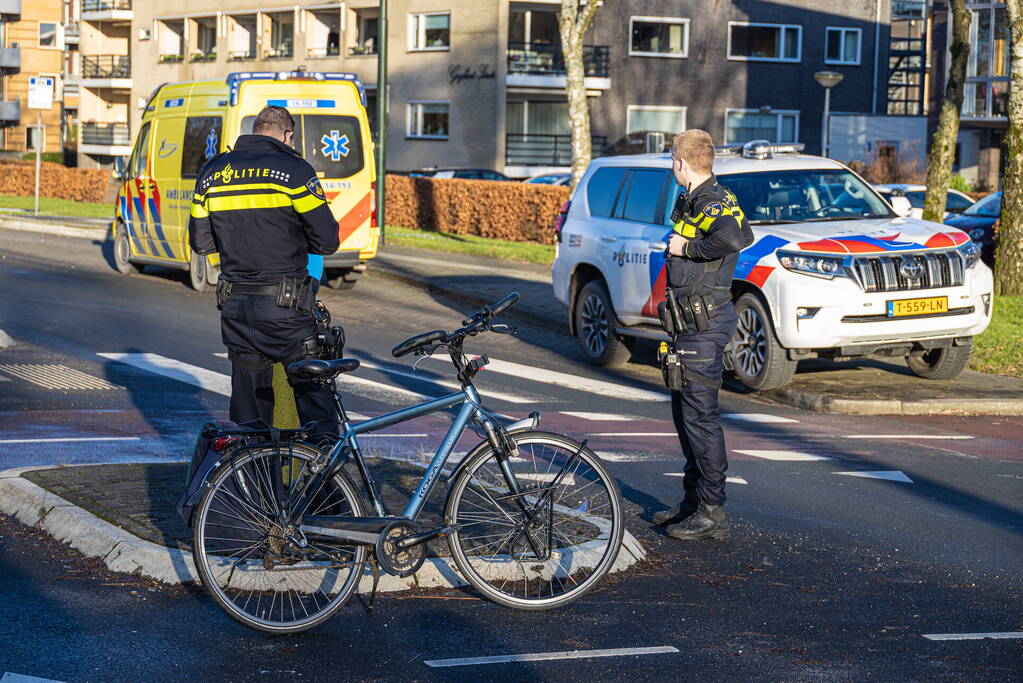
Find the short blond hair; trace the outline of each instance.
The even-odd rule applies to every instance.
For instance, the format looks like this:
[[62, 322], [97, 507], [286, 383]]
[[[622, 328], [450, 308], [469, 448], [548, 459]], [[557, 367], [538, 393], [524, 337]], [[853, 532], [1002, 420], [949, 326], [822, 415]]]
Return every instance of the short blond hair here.
[[712, 173], [715, 155], [714, 146], [710, 134], [703, 130], [695, 129], [690, 129], [675, 135], [672, 145], [672, 156], [685, 161], [691, 167], [695, 170], [702, 173]]

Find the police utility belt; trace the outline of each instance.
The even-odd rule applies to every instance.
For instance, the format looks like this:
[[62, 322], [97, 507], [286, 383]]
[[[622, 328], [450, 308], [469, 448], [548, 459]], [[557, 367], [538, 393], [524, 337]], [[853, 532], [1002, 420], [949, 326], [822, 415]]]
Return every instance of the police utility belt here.
[[308, 276], [302, 278], [284, 276], [278, 284], [272, 285], [265, 285], [238, 283], [229, 282], [221, 278], [217, 284], [216, 293], [218, 310], [222, 310], [227, 300], [233, 295], [251, 295], [275, 297], [277, 305], [284, 308], [291, 308], [301, 315], [307, 315], [311, 313], [315, 304], [315, 295], [312, 285], [314, 279]]
[[717, 308], [712, 294], [677, 294], [670, 286], [666, 292], [666, 299], [658, 307], [658, 313], [663, 327], [672, 339], [672, 345], [662, 341], [659, 348], [658, 357], [666, 387], [672, 391], [680, 391], [690, 382], [716, 389], [721, 387], [721, 382], [712, 380], [695, 373], [687, 373], [684, 359], [686, 351], [680, 345], [678, 340], [679, 336], [693, 331], [704, 332], [710, 328], [710, 321], [716, 314]]

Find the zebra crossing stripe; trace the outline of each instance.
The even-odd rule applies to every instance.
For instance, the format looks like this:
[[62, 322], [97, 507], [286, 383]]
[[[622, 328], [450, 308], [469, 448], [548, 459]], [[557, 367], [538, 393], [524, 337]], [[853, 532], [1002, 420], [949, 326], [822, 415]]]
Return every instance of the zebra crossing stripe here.
[[741, 454], [772, 461], [786, 461], [790, 462], [813, 461], [829, 461], [833, 458], [795, 451], [775, 450], [737, 450], [733, 452]]
[[776, 415], [760, 413], [725, 413], [721, 416], [726, 419], [758, 423], [795, 423], [799, 420]]
[[231, 396], [231, 381], [230, 376], [152, 353], [97, 353], [98, 356], [123, 363], [162, 376], [196, 386], [206, 390], [226, 396]]

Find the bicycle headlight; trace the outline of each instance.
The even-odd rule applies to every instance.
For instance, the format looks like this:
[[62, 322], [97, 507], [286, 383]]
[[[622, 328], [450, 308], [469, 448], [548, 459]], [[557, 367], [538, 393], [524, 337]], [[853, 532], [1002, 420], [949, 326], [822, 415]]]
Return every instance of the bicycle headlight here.
[[789, 252], [779, 251], [775, 253], [782, 266], [789, 270], [826, 279], [832, 279], [837, 276], [844, 276], [843, 263], [842, 259], [838, 258]]
[[978, 244], [972, 240], [964, 243], [958, 249], [966, 268], [970, 268], [976, 265], [979, 260], [981, 250]]

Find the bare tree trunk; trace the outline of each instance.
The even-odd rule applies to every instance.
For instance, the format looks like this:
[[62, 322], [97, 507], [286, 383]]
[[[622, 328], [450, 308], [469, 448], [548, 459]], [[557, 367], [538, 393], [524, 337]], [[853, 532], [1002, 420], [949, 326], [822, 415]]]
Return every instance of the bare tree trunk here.
[[964, 89], [967, 65], [970, 50], [969, 35], [971, 13], [966, 9], [965, 0], [950, 0], [951, 19], [952, 23], [951, 64], [937, 127], [932, 142], [926, 180], [927, 187], [923, 213], [923, 219], [941, 223], [944, 216], [947, 191], [950, 184], [961, 110], [964, 98]]
[[584, 45], [584, 36], [590, 25], [599, 3], [595, 0], [562, 0], [562, 7], [559, 16], [559, 27], [566, 70], [566, 89], [572, 146], [571, 187], [574, 188], [584, 173], [591, 160], [592, 149], [589, 112], [585, 84]]
[[1023, 296], [1023, 0], [1005, 0], [1009, 24], [1011, 77], [1008, 104], [1008, 116], [1009, 126], [1006, 141], [1007, 156], [1004, 170], [1000, 218], [998, 230], [998, 243], [995, 266], [995, 293], [999, 295]]

